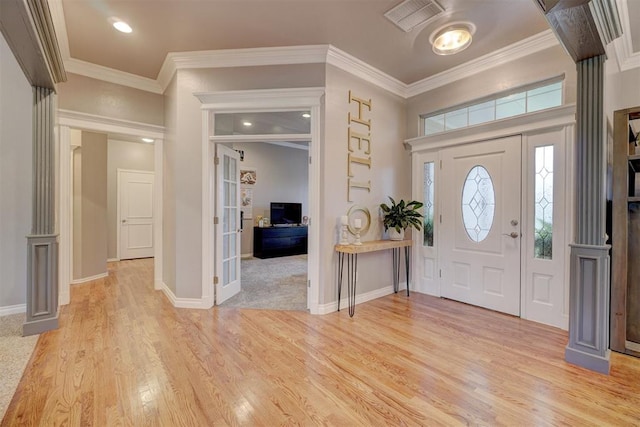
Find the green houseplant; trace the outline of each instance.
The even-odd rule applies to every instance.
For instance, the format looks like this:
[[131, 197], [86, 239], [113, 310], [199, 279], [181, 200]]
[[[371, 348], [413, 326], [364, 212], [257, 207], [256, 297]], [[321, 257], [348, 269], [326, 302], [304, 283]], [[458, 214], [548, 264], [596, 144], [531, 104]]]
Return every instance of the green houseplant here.
[[423, 203], [414, 200], [407, 202], [400, 200], [397, 202], [390, 196], [391, 206], [385, 203], [379, 204], [383, 214], [383, 223], [385, 230], [389, 230], [389, 236], [391, 240], [402, 240], [404, 237], [404, 232], [409, 226], [421, 230], [423, 214], [419, 211], [423, 207]]

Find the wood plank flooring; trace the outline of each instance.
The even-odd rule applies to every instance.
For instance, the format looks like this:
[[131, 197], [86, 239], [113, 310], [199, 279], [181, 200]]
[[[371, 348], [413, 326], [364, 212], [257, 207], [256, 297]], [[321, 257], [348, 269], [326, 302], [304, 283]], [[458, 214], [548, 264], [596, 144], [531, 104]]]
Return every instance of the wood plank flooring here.
[[42, 335], [3, 421], [2, 426], [148, 426], [243, 426], [312, 425], [343, 426], [528, 425], [615, 426], [640, 425], [640, 359], [613, 353], [611, 376], [600, 375], [565, 363], [563, 355], [567, 337], [564, 331], [462, 304], [417, 294], [389, 296], [357, 306], [355, 317], [349, 318], [347, 310], [318, 317], [301, 312], [228, 309], [190, 310], [173, 308], [162, 294], [152, 289], [152, 259], [109, 264], [109, 278], [72, 287], [72, 304], [62, 308], [59, 329]]

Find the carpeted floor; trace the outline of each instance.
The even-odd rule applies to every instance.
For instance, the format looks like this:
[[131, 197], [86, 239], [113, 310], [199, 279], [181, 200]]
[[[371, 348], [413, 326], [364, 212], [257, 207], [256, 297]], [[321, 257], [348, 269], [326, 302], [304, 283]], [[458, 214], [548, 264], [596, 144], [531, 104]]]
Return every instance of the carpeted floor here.
[[0, 421], [1, 421], [12, 398], [28, 361], [35, 347], [39, 335], [22, 337], [22, 327], [25, 320], [25, 314], [16, 314], [7, 316], [0, 316]]
[[266, 259], [252, 258], [241, 260], [241, 292], [223, 303], [219, 307], [289, 310], [307, 310], [307, 255], [292, 256]]

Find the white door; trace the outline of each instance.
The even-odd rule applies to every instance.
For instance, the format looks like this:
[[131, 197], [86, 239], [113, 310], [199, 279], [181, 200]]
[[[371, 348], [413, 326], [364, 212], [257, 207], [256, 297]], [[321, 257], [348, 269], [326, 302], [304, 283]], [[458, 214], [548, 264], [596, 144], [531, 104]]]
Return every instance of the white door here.
[[119, 259], [128, 259], [154, 257], [153, 227], [153, 195], [154, 173], [146, 171], [132, 171], [118, 169], [118, 176], [119, 236]]
[[216, 246], [215, 254], [216, 264], [216, 304], [220, 304], [240, 292], [241, 287], [240, 272], [241, 251], [240, 228], [240, 186], [239, 153], [218, 143], [216, 149], [216, 214], [217, 222], [215, 226]]
[[515, 315], [520, 315], [521, 207], [521, 136], [511, 137], [471, 144], [442, 151], [442, 207], [441, 230], [442, 263], [441, 296]]

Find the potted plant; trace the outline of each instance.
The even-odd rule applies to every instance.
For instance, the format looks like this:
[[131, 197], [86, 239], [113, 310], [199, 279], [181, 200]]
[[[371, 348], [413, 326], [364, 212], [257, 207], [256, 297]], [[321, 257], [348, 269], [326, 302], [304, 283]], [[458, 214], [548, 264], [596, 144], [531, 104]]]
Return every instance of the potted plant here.
[[418, 210], [423, 207], [423, 203], [414, 200], [407, 202], [403, 200], [396, 202], [393, 198], [389, 197], [391, 204], [390, 206], [385, 203], [380, 204], [380, 207], [383, 212], [383, 222], [385, 230], [389, 230], [389, 238], [392, 240], [403, 240], [405, 230], [410, 227], [414, 227], [418, 230], [421, 230], [423, 214]]

